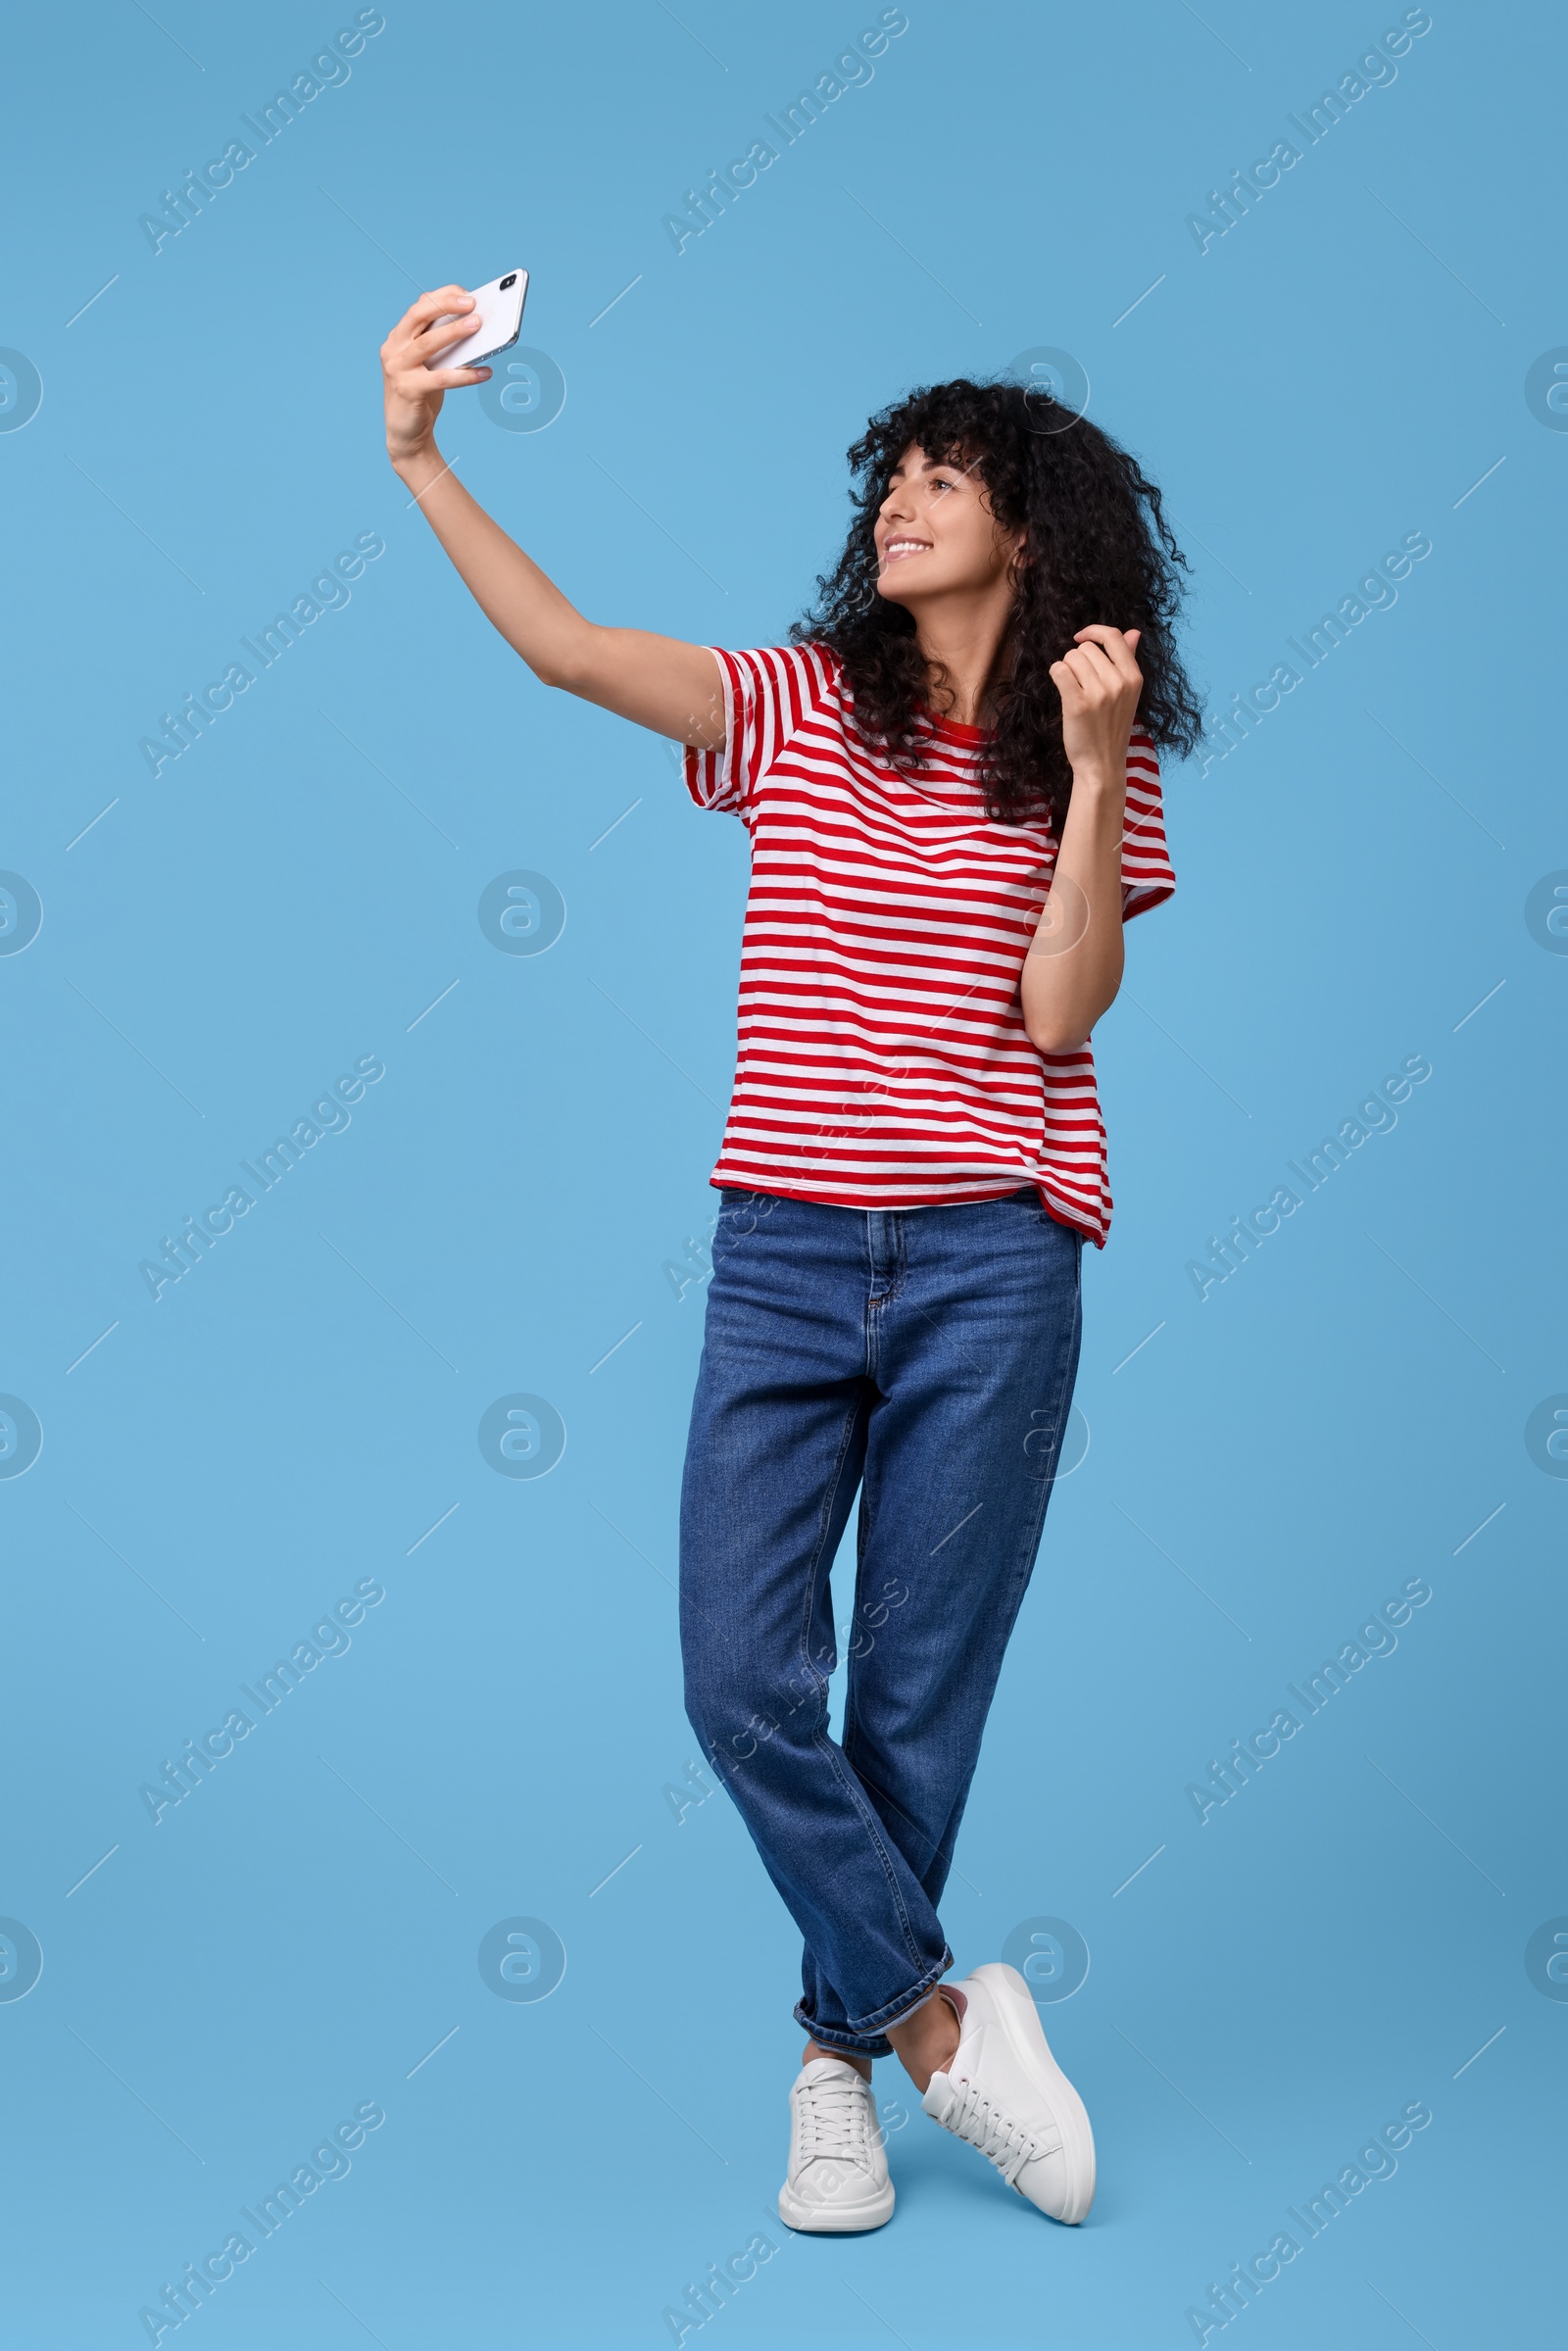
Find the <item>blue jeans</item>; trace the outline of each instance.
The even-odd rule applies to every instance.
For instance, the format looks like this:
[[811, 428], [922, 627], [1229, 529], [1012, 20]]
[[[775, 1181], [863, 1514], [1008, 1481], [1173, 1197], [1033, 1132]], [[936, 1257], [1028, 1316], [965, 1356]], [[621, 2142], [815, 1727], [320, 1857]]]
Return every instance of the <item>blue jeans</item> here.
[[[872, 2056], [890, 2053], [882, 2028], [913, 2010], [954, 1963], [937, 1913], [1003, 1656], [1033, 1567], [1070, 1403], [1079, 1351], [1081, 1238], [1025, 1190], [990, 1201], [870, 1212], [737, 1191], [723, 1192], [681, 1496], [681, 1617], [687, 1712], [712, 1769], [736, 1800], [770, 1876], [806, 1938], [799, 2021], [822, 2045]], [[829, 1571], [858, 1487], [858, 1547], [842, 1744], [829, 1736], [828, 1677], [837, 1659]]]

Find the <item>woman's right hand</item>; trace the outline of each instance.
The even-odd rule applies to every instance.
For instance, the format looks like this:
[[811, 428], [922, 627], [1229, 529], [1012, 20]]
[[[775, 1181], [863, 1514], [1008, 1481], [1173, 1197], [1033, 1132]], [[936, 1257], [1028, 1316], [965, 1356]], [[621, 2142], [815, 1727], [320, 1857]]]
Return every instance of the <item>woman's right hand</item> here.
[[[493, 371], [487, 367], [431, 369], [424, 364], [435, 353], [462, 338], [467, 330], [462, 319], [474, 308], [473, 297], [460, 286], [452, 285], [421, 295], [391, 331], [381, 347], [387, 450], [394, 466], [416, 458], [430, 447], [445, 390], [484, 382]], [[439, 318], [448, 321], [438, 328], [432, 323]]]

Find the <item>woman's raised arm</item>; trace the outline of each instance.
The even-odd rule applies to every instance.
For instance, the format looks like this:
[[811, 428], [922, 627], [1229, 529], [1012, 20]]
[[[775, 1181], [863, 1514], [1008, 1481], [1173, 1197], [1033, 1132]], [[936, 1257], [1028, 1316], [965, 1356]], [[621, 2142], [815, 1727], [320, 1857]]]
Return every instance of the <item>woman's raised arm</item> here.
[[434, 429], [446, 390], [486, 381], [489, 367], [428, 368], [425, 362], [462, 333], [450, 321], [473, 307], [469, 293], [451, 285], [420, 296], [392, 330], [381, 348], [388, 455], [462, 578], [491, 622], [543, 682], [575, 694], [665, 737], [710, 750], [723, 744], [725, 728], [718, 665], [705, 648], [646, 631], [599, 626], [586, 618], [459, 482], [435, 446]]

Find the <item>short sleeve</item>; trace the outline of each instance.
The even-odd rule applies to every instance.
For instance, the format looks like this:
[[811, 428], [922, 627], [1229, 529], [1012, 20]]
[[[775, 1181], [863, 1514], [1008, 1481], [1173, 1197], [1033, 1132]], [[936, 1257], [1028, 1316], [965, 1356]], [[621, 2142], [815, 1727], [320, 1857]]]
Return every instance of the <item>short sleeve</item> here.
[[821, 649], [794, 646], [736, 652], [710, 648], [719, 668], [724, 704], [725, 741], [721, 751], [685, 750], [684, 776], [689, 793], [699, 807], [735, 813], [750, 825], [754, 817], [757, 787], [810, 710], [822, 697], [828, 681]]
[[1123, 921], [1165, 902], [1175, 891], [1175, 878], [1166, 844], [1157, 756], [1150, 737], [1136, 729], [1130, 740], [1127, 760], [1127, 785], [1122, 850]]

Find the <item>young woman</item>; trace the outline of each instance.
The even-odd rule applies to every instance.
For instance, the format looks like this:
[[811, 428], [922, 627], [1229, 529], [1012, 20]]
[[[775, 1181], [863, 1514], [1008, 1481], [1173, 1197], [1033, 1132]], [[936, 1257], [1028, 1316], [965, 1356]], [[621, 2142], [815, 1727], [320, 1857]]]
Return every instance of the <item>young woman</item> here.
[[[739, 814], [752, 839], [734, 1095], [714, 1177], [721, 1202], [681, 1502], [682, 1633], [688, 1714], [804, 1935], [805, 2064], [795, 2083], [782, 2218], [803, 2230], [845, 2231], [881, 2226], [895, 2203], [870, 2082], [872, 2059], [896, 2052], [935, 2121], [979, 2150], [1041, 2212], [1079, 2223], [1095, 2192], [1094, 2143], [1082, 2100], [1054, 2061], [1022, 1977], [993, 1961], [954, 1987], [938, 1910], [1001, 1662], [1036, 1555], [1077, 1369], [1082, 1244], [1104, 1245], [1111, 1209], [1089, 1035], [1121, 983], [1124, 919], [1171, 895], [1154, 747], [1194, 748], [1201, 715], [1172, 643], [1182, 563], [1152, 482], [1099, 428], [1012, 386], [953, 381], [884, 410], [850, 453], [856, 510], [843, 557], [787, 645], [734, 654], [587, 621], [446, 469], [433, 436], [444, 393], [490, 370], [426, 368], [471, 298], [451, 285], [416, 301], [382, 346], [388, 454], [479, 606], [538, 677], [685, 745], [685, 782], [698, 805]], [[858, 1565], [842, 1739], [827, 1730], [834, 1639], [828, 1572], [858, 1489]]]

